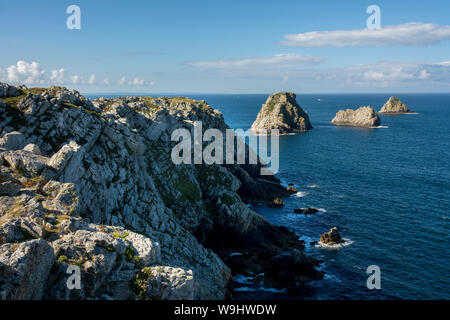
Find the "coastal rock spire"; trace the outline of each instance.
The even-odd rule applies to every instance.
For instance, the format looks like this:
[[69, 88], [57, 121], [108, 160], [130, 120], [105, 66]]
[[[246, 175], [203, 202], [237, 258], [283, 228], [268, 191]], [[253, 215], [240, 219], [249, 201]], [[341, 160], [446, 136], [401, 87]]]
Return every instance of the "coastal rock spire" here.
[[270, 133], [272, 129], [278, 129], [280, 134], [286, 134], [306, 131], [312, 129], [308, 114], [300, 107], [296, 100], [296, 95], [291, 92], [282, 92], [270, 95], [261, 109], [255, 121], [251, 127], [251, 131], [258, 133], [263, 133], [265, 129], [267, 133]]
[[386, 114], [397, 114], [408, 113], [412, 113], [412, 111], [401, 101], [396, 97], [390, 97], [390, 98], [383, 106], [379, 112], [379, 113]]

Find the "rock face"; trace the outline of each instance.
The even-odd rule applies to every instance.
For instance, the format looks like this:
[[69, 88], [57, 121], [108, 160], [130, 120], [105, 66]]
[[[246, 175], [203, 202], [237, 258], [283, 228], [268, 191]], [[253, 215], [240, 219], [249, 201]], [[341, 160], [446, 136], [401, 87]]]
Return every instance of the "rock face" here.
[[296, 101], [296, 94], [289, 92], [283, 92], [270, 95], [266, 101], [266, 103], [262, 105], [262, 108], [258, 114], [257, 118], [252, 125], [251, 130], [256, 133], [270, 133], [272, 129], [278, 129], [280, 134], [296, 133], [306, 131], [312, 129], [308, 114], [300, 107]]
[[397, 98], [395, 97], [390, 97], [390, 98], [383, 106], [379, 112], [379, 113], [384, 114], [398, 114], [407, 113], [411, 113], [414, 111], [409, 110], [407, 106]]
[[[204, 130], [210, 128], [227, 129], [222, 114], [204, 102], [181, 98], [127, 97], [123, 98], [88, 100], [77, 92], [58, 87], [43, 89], [21, 87], [19, 96], [0, 98], [0, 299], [223, 299], [232, 295], [231, 274], [249, 275], [267, 272], [270, 266], [267, 258], [284, 253], [305, 267], [299, 274], [305, 281], [320, 278], [323, 274], [316, 270], [317, 261], [302, 254], [304, 245], [292, 231], [272, 225], [242, 202], [267, 201], [290, 194], [275, 178], [258, 174], [261, 165], [175, 165], [171, 159], [171, 151], [176, 142], [171, 141], [171, 133], [178, 128], [193, 130], [193, 121], [202, 121]], [[81, 269], [81, 289], [69, 290], [66, 284], [68, 267], [74, 265]], [[230, 258], [230, 252], [246, 252], [242, 256]], [[274, 274], [270, 281], [283, 280]]]
[[361, 107], [356, 110], [348, 109], [346, 111], [340, 110], [332, 120], [331, 122], [336, 125], [342, 125], [364, 127], [376, 127], [381, 125], [381, 121], [378, 115], [374, 110], [374, 109], [369, 106], [365, 107]]
[[319, 241], [324, 244], [330, 245], [334, 245], [342, 243], [346, 242], [342, 239], [342, 238], [336, 226], [329, 230], [331, 231], [325, 233], [322, 235], [321, 236]]

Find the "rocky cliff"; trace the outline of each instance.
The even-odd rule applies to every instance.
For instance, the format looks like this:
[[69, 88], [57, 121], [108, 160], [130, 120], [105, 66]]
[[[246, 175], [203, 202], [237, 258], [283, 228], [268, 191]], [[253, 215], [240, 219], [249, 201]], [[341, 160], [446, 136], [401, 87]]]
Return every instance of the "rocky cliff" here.
[[342, 110], [338, 111], [336, 115], [331, 122], [336, 125], [343, 125], [365, 127], [376, 127], [381, 125], [381, 121], [378, 115], [374, 110], [374, 109], [369, 106], [365, 107], [361, 107], [356, 110], [348, 109], [346, 111]]
[[397, 98], [395, 97], [390, 97], [390, 98], [383, 106], [379, 112], [379, 113], [386, 114], [396, 114], [407, 113], [411, 113], [414, 111], [409, 110], [407, 106]]
[[312, 129], [308, 114], [300, 107], [296, 100], [296, 94], [289, 92], [283, 92], [270, 95], [261, 109], [251, 127], [251, 131], [258, 133], [264, 133], [264, 129], [268, 134], [273, 129], [278, 129], [280, 134], [286, 134], [306, 131]]
[[[272, 225], [245, 205], [243, 201], [271, 201], [276, 197], [289, 195], [276, 178], [259, 175], [259, 165], [175, 165], [171, 160], [171, 131], [181, 127], [192, 129], [194, 121], [203, 121], [203, 128], [227, 129], [222, 114], [204, 102], [181, 98], [128, 97], [90, 101], [77, 92], [58, 87], [29, 89], [0, 83], [0, 299], [223, 299], [233, 295], [232, 274], [252, 275], [265, 273], [264, 282], [273, 287], [291, 287], [323, 276], [315, 268], [317, 261], [302, 254], [303, 244], [296, 235], [285, 228]], [[81, 288], [70, 290], [67, 285], [68, 268], [74, 265], [81, 269]], [[290, 264], [289, 273], [274, 267], [273, 260]]]

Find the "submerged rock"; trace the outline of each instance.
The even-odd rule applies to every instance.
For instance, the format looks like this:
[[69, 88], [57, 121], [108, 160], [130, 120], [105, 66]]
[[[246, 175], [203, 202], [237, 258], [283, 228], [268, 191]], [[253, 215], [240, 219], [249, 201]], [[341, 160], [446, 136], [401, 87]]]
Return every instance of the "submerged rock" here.
[[319, 210], [315, 208], [298, 208], [294, 210], [294, 213], [300, 214], [311, 215], [315, 214], [320, 211]]
[[321, 236], [319, 242], [324, 243], [322, 244], [333, 245], [343, 243], [345, 242], [342, 238], [337, 228], [338, 227], [332, 227], [329, 232], [327, 232], [322, 235]]
[[306, 131], [312, 129], [308, 114], [300, 107], [296, 100], [296, 95], [291, 92], [283, 92], [270, 95], [261, 109], [255, 121], [252, 125], [251, 130], [256, 133], [265, 133], [270, 134], [272, 129], [278, 129], [280, 134], [286, 134]]
[[384, 104], [379, 113], [384, 114], [398, 114], [407, 113], [411, 113], [414, 111], [409, 110], [407, 106], [397, 98], [395, 97], [390, 97], [388, 101]]
[[276, 208], [282, 207], [286, 204], [285, 203], [282, 199], [278, 198], [275, 198], [272, 203], [269, 204], [269, 207]]
[[364, 127], [377, 127], [381, 125], [381, 121], [378, 115], [374, 110], [374, 109], [369, 106], [365, 107], [361, 107], [356, 110], [348, 109], [346, 111], [340, 110], [332, 120], [331, 122], [336, 125], [342, 125]]

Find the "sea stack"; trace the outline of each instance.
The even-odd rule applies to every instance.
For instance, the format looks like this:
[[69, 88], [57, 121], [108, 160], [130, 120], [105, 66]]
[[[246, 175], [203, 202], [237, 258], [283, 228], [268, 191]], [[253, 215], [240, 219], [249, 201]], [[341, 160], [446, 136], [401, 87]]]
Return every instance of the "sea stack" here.
[[269, 96], [265, 104], [264, 103], [256, 119], [251, 128], [251, 131], [255, 133], [265, 133], [270, 134], [272, 129], [278, 129], [280, 134], [285, 134], [303, 132], [312, 129], [308, 114], [300, 107], [296, 100], [296, 95], [291, 92], [281, 92]]
[[412, 111], [408, 109], [408, 107], [396, 97], [390, 97], [388, 101], [384, 104], [379, 113], [384, 114], [399, 114], [412, 113]]
[[332, 227], [329, 232], [323, 233], [325, 234], [321, 235], [319, 242], [325, 244], [330, 245], [334, 245], [346, 242], [342, 239], [342, 238], [337, 228], [338, 227]]
[[331, 122], [336, 125], [342, 125], [364, 127], [376, 127], [381, 125], [381, 121], [378, 115], [374, 110], [374, 109], [369, 106], [365, 107], [361, 107], [356, 110], [348, 109], [346, 111], [340, 110], [332, 120]]

